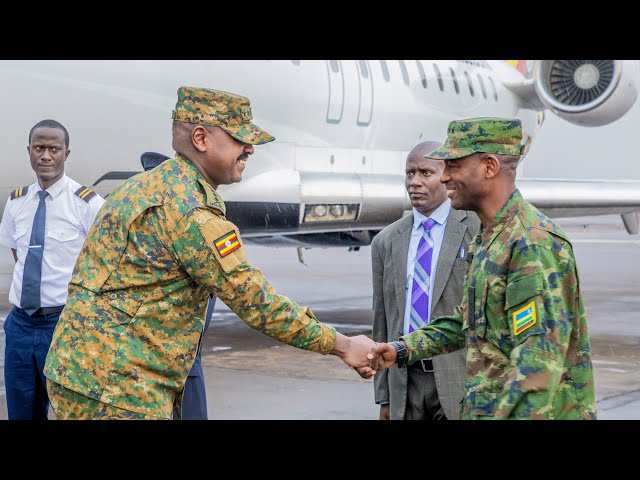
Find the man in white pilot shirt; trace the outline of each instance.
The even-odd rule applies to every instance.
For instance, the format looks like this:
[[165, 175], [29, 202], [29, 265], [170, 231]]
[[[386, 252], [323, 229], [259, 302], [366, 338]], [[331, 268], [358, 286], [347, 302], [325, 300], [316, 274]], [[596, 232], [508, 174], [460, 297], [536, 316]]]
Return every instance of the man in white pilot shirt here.
[[69, 153], [69, 136], [65, 127], [55, 120], [46, 119], [36, 124], [30, 131], [28, 150], [32, 167], [37, 177], [37, 183], [15, 189], [6, 204], [0, 227], [0, 243], [12, 249], [15, 263], [9, 299], [14, 306], [3, 324], [6, 337], [4, 370], [8, 416], [10, 420], [46, 420], [49, 405], [43, 368], [55, 326], [66, 301], [68, 286], [77, 257], [95, 218], [104, 201], [100, 196], [65, 175], [64, 166]]

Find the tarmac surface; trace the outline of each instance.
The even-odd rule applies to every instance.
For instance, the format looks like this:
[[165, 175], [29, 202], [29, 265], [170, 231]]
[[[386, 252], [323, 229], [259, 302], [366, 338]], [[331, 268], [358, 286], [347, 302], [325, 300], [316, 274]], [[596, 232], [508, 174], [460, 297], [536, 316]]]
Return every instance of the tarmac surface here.
[[[374, 402], [372, 381], [362, 379], [337, 357], [320, 355], [290, 347], [249, 328], [221, 302], [217, 302], [211, 326], [203, 341], [203, 365], [206, 377], [209, 419], [377, 419], [379, 408]], [[640, 236], [627, 234], [618, 215], [560, 219], [556, 220], [573, 241], [589, 326], [595, 374], [598, 415], [600, 419], [640, 419]], [[370, 247], [350, 252], [345, 248], [305, 249], [305, 265], [299, 263], [295, 248], [278, 248], [247, 245], [247, 254], [250, 261], [261, 269], [279, 293], [290, 297], [302, 305], [309, 306], [320, 320], [333, 325], [345, 335], [370, 334], [372, 325]], [[11, 308], [7, 301], [13, 265], [12, 253], [7, 250], [0, 258], [0, 324]], [[0, 419], [7, 419], [3, 373], [0, 377]], [[0, 328], [0, 371], [4, 365], [4, 331]]]

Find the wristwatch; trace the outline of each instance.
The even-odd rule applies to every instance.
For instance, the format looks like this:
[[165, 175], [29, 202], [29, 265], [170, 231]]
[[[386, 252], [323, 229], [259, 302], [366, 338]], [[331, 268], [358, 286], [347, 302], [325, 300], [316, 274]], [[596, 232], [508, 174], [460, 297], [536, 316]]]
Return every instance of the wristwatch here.
[[398, 368], [402, 368], [406, 365], [408, 358], [408, 352], [405, 346], [404, 342], [398, 341], [393, 341], [388, 343], [395, 348], [397, 352], [397, 357], [396, 361]]

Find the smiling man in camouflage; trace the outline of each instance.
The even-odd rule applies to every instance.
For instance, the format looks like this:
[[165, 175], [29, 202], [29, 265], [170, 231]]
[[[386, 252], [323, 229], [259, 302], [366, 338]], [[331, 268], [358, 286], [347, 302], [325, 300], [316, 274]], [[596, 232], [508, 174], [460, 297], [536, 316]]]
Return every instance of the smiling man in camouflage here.
[[476, 211], [481, 221], [482, 229], [470, 246], [467, 257], [468, 264], [462, 303], [452, 316], [441, 317], [395, 342], [380, 344], [374, 348], [379, 370], [387, 368], [395, 363], [402, 365], [467, 346], [465, 394], [461, 414], [462, 419], [596, 419], [593, 372], [587, 325], [572, 246], [563, 231], [522, 197], [515, 185], [516, 168], [523, 150], [521, 123], [518, 119], [477, 118], [450, 122], [445, 145], [424, 156], [446, 162], [440, 181], [444, 183], [455, 209]]
[[130, 178], [110, 194], [88, 235], [73, 272], [68, 299], [53, 336], [44, 371], [53, 409], [58, 419], [170, 419], [174, 403], [179, 414], [185, 381], [195, 358], [204, 325], [205, 310], [211, 293], [223, 301], [248, 325], [291, 346], [337, 356], [353, 367], [367, 366], [366, 353], [375, 343], [364, 335], [349, 338], [317, 320], [311, 311], [276, 293], [260, 271], [248, 263], [238, 228], [225, 218], [225, 204], [216, 191], [219, 185], [240, 182], [246, 161], [256, 146], [275, 139], [253, 123], [248, 99], [230, 92], [181, 86], [173, 118], [173, 147], [177, 155], [154, 169]]

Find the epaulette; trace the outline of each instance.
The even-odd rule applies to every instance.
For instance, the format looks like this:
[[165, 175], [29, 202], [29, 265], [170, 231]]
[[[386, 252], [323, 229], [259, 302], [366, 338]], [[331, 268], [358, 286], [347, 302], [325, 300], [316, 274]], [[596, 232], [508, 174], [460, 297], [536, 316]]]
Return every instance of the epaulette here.
[[75, 190], [75, 195], [87, 202], [89, 202], [93, 197], [97, 195], [96, 192], [92, 191], [90, 188], [82, 186], [76, 192]]
[[11, 192], [10, 199], [12, 200], [26, 195], [28, 191], [29, 187], [30, 186], [23, 186], [25, 187], [20, 187], [15, 190]]

